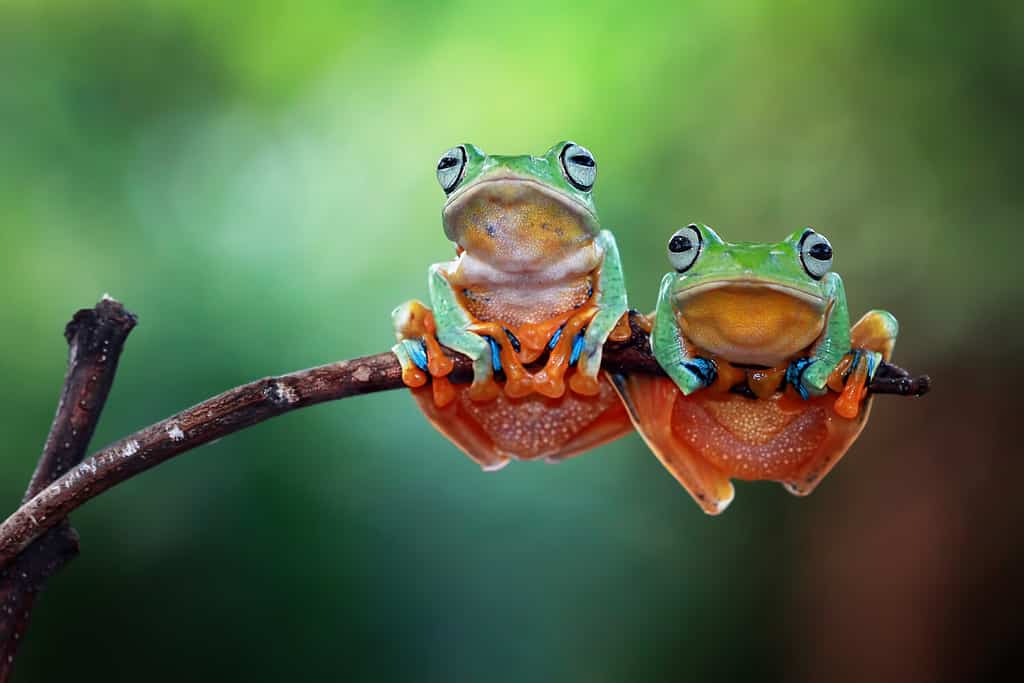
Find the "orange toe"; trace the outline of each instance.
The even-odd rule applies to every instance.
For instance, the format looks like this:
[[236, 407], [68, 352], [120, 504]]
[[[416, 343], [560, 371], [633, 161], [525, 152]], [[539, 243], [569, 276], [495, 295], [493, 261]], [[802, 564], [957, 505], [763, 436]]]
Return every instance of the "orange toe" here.
[[578, 371], [576, 371], [569, 377], [569, 386], [574, 393], [585, 396], [597, 396], [600, 392], [600, 383], [598, 379]]
[[559, 398], [563, 396], [565, 392], [565, 383], [563, 377], [563, 373], [554, 369], [550, 372], [545, 368], [534, 375], [533, 380], [533, 389], [537, 392], [549, 398]]
[[866, 357], [862, 359], [848, 377], [842, 392], [835, 402], [834, 409], [837, 414], [848, 419], [854, 419], [859, 414], [861, 403], [867, 394], [867, 385], [868, 363]]
[[417, 388], [426, 384], [428, 377], [422, 370], [414, 366], [404, 367], [402, 371], [402, 379], [404, 384], [411, 388]]
[[456, 397], [456, 393], [455, 389], [447, 377], [434, 377], [432, 384], [434, 404], [439, 408], [443, 408], [453, 402]]
[[473, 402], [486, 402], [494, 400], [499, 396], [501, 389], [491, 376], [482, 380], [473, 382], [467, 391], [467, 395]]

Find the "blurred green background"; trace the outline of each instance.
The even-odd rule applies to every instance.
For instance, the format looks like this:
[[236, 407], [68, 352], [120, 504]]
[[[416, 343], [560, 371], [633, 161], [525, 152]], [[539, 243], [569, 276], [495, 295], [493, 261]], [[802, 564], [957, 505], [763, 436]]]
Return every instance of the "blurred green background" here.
[[388, 313], [400, 300], [426, 296], [426, 267], [453, 254], [440, 228], [435, 159], [454, 143], [473, 142], [492, 153], [538, 153], [569, 137], [593, 150], [600, 168], [596, 196], [605, 225], [616, 231], [634, 306], [652, 308], [670, 232], [695, 219], [734, 239], [775, 240], [806, 224], [830, 236], [855, 315], [874, 306], [893, 310], [903, 326], [895, 361], [935, 377], [936, 391], [924, 401], [881, 398], [865, 435], [812, 497], [799, 501], [772, 484], [740, 485], [735, 503], [722, 518], [706, 518], [634, 435], [558, 466], [515, 464], [498, 474], [484, 474], [430, 428], [403, 391], [300, 410], [193, 452], [105, 494], [74, 515], [84, 549], [40, 599], [16, 672], [16, 680], [336, 680], [949, 680], [989, 675], [1020, 654], [1020, 526], [1024, 521], [1015, 395], [1020, 382], [1022, 288], [1014, 238], [1024, 212], [1020, 183], [1020, 124], [1024, 110], [1024, 10], [1012, 2], [686, 3], [407, 3], [4, 0], [0, 5], [0, 369], [7, 389], [0, 393], [0, 495], [13, 510], [27, 483], [53, 414], [67, 356], [60, 330], [72, 313], [109, 291], [139, 315], [93, 449], [237, 383], [387, 348], [393, 342]]

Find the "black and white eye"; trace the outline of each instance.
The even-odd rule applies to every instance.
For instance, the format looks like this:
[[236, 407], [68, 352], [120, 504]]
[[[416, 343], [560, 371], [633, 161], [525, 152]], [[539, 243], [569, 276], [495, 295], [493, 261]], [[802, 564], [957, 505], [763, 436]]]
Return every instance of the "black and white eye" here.
[[466, 150], [462, 145], [448, 150], [441, 157], [437, 165], [437, 179], [446, 194], [450, 194], [459, 184], [463, 177], [467, 160]]
[[560, 156], [560, 160], [563, 172], [570, 184], [577, 189], [590, 192], [596, 180], [596, 162], [590, 151], [579, 145], [569, 142], [563, 149]]
[[701, 250], [702, 242], [701, 234], [694, 223], [675, 232], [668, 242], [668, 257], [673, 267], [677, 272], [681, 273], [691, 268], [697, 259]]
[[810, 276], [816, 279], [820, 279], [831, 269], [833, 258], [833, 251], [828, 239], [812, 230], [808, 229], [801, 238], [800, 245], [800, 258], [804, 268]]

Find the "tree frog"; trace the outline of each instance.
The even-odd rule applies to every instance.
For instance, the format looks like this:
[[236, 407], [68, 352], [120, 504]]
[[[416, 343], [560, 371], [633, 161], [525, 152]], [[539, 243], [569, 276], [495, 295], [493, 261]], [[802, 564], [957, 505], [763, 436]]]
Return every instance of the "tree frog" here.
[[[456, 259], [430, 266], [428, 280], [431, 310], [416, 300], [399, 306], [392, 315], [398, 342], [393, 349], [403, 366], [403, 378], [431, 423], [485, 469], [501, 468], [511, 458], [565, 458], [631, 431], [630, 420], [609, 380], [600, 371], [602, 347], [628, 309], [618, 250], [611, 232], [601, 229], [591, 192], [596, 179], [596, 161], [590, 151], [574, 142], [559, 142], [541, 156], [491, 156], [469, 143], [445, 151], [437, 165], [437, 178], [447, 198], [441, 215], [445, 234], [456, 246]], [[464, 354], [473, 361], [473, 384], [456, 386], [447, 380], [452, 364], [440, 344]]]
[[674, 269], [662, 278], [651, 336], [652, 351], [669, 378], [636, 375], [615, 380], [639, 432], [657, 456], [707, 513], [716, 514], [725, 509], [735, 495], [730, 478], [779, 481], [795, 495], [808, 495], [857, 438], [869, 415], [870, 403], [866, 388], [882, 360], [889, 360], [898, 331], [896, 319], [886, 311], [870, 311], [851, 328], [841, 276], [831, 270], [834, 252], [827, 238], [809, 228], [797, 230], [780, 243], [726, 243], [708, 226], [692, 224], [673, 233], [668, 243], [668, 257]]

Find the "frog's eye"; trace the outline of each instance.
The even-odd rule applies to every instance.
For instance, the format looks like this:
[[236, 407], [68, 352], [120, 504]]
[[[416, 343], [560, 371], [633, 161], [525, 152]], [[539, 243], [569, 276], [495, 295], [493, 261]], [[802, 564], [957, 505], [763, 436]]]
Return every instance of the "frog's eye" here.
[[833, 250], [827, 238], [809, 229], [801, 237], [799, 254], [802, 264], [807, 273], [815, 279], [820, 279], [830, 270], [833, 259]]
[[671, 263], [677, 272], [682, 273], [692, 267], [700, 253], [702, 245], [702, 236], [694, 223], [675, 232], [668, 242], [668, 256]]
[[467, 160], [466, 150], [462, 145], [448, 150], [441, 157], [437, 165], [437, 178], [445, 193], [449, 194], [456, 188], [463, 178]]
[[590, 151], [579, 145], [570, 142], [566, 144], [560, 155], [561, 167], [566, 178], [573, 187], [582, 191], [591, 191], [596, 179], [596, 162]]

